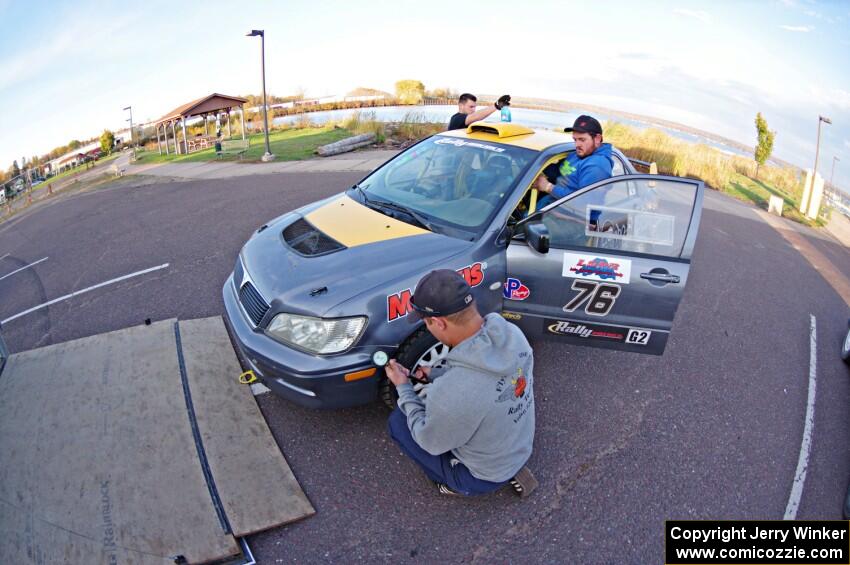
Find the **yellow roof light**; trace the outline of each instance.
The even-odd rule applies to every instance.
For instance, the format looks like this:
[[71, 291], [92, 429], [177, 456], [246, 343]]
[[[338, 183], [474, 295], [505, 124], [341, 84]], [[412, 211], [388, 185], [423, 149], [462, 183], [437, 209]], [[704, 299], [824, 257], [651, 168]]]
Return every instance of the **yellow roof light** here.
[[469, 125], [467, 129], [467, 133], [487, 133], [496, 135], [499, 138], [513, 137], [523, 135], [527, 135], [535, 133], [532, 129], [518, 124], [497, 122], [487, 122], [479, 121]]

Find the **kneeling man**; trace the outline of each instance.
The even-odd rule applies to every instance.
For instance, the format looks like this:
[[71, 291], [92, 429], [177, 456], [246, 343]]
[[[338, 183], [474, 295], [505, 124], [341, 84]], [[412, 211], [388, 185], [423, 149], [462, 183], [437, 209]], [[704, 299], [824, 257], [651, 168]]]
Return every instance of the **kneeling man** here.
[[413, 459], [444, 494], [478, 495], [491, 492], [510, 482], [516, 491], [523, 496], [529, 494], [537, 483], [525, 465], [531, 455], [535, 426], [533, 383], [533, 352], [528, 342], [519, 329], [495, 313], [481, 317], [469, 286], [460, 274], [450, 270], [436, 270], [423, 277], [416, 287], [411, 302], [416, 313], [422, 317], [429, 331], [439, 340], [452, 348], [441, 368], [418, 368], [413, 378], [429, 381], [423, 398], [416, 394], [410, 380], [410, 371], [393, 360], [386, 366], [386, 374], [399, 391], [398, 407], [389, 417], [389, 432], [404, 453]]

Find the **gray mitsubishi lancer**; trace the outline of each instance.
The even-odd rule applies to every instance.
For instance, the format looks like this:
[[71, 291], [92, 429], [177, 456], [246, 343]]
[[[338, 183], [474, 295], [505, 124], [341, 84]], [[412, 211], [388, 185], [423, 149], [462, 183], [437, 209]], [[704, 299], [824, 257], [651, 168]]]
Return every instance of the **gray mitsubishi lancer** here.
[[432, 269], [455, 268], [469, 282], [481, 313], [498, 312], [521, 328], [528, 337], [655, 355], [663, 354], [686, 283], [700, 220], [704, 187], [699, 180], [638, 173], [628, 158], [614, 149], [614, 176], [540, 207], [534, 180], [546, 167], [559, 162], [576, 149], [567, 134], [531, 129], [518, 124], [477, 122], [466, 129], [434, 135], [405, 150], [353, 186], [332, 197], [291, 212], [263, 224], [244, 245], [223, 288], [226, 320], [245, 363], [260, 381], [276, 393], [301, 405], [320, 408], [346, 407], [381, 400], [393, 407], [396, 393], [373, 356], [380, 351], [411, 368], [437, 365], [449, 349], [436, 341], [412, 312], [410, 298], [417, 281]]

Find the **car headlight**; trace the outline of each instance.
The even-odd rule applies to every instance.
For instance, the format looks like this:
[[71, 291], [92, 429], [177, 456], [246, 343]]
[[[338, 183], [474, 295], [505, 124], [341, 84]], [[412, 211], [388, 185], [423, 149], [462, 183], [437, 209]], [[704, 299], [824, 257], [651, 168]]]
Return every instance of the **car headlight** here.
[[366, 324], [367, 317], [358, 317], [339, 319], [323, 319], [285, 313], [281, 313], [274, 317], [268, 326], [266, 331], [271, 337], [314, 353], [325, 354], [335, 353], [346, 350], [358, 340]]

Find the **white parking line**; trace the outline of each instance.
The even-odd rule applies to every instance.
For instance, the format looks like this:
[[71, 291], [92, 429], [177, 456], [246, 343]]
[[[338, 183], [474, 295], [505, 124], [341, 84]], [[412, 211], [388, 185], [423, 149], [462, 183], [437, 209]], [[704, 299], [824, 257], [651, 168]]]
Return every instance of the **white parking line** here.
[[8, 277], [21, 271], [36, 265], [48, 259], [48, 257], [44, 257], [44, 258], [29, 264], [16, 270], [1, 277], [0, 276], [0, 281]]
[[270, 389], [261, 383], [255, 383], [250, 385], [253, 395], [256, 396], [270, 392]]
[[18, 318], [36, 311], [40, 309], [93, 290], [131, 278], [166, 268], [170, 265], [166, 263], [161, 265], [133, 273], [94, 285], [89, 287], [52, 300], [29, 309], [14, 315], [4, 320], [0, 321], [0, 324], [5, 324]]
[[803, 437], [796, 471], [784, 517], [785, 520], [795, 520], [798, 511], [806, 476], [811, 447], [814, 422], [814, 412], [816, 392], [816, 355], [817, 351], [816, 326], [816, 317], [811, 314], [810, 341], [810, 364], [807, 405]]
[[0, 260], [1, 260], [9, 256], [9, 253], [7, 253], [2, 256], [0, 256]]

